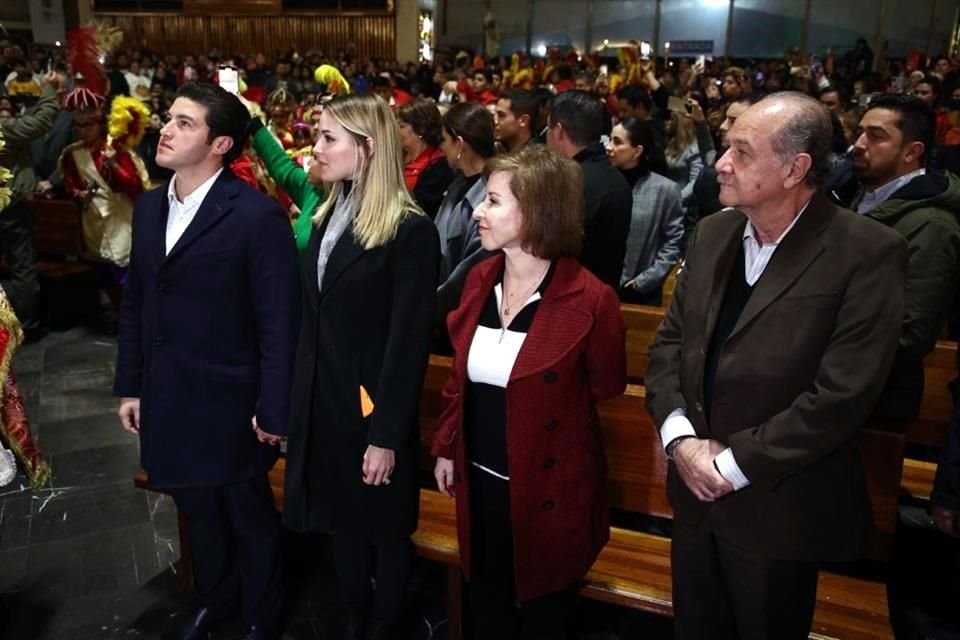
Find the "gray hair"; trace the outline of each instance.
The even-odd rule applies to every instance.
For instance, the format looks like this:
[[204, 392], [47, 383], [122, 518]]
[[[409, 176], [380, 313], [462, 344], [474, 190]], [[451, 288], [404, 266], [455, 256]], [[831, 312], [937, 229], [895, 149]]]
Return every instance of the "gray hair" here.
[[833, 162], [831, 144], [833, 137], [833, 126], [827, 109], [817, 100], [803, 93], [791, 91], [776, 92], [764, 98], [759, 102], [775, 101], [785, 104], [792, 112], [791, 117], [772, 134], [771, 143], [774, 153], [782, 164], [789, 163], [797, 154], [806, 153], [811, 157], [812, 163], [805, 180], [806, 184], [811, 187], [819, 187], [824, 183], [830, 172]]

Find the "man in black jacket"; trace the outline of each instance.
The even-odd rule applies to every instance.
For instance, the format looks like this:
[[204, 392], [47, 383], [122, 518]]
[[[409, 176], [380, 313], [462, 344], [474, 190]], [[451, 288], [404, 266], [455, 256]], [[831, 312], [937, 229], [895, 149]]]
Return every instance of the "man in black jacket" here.
[[632, 196], [630, 186], [620, 172], [610, 165], [600, 139], [603, 123], [603, 106], [593, 95], [582, 91], [570, 90], [556, 96], [551, 103], [548, 119], [547, 144], [550, 149], [577, 161], [583, 170], [585, 195], [584, 238], [580, 259], [581, 263], [602, 281], [617, 289], [623, 266], [631, 216]]

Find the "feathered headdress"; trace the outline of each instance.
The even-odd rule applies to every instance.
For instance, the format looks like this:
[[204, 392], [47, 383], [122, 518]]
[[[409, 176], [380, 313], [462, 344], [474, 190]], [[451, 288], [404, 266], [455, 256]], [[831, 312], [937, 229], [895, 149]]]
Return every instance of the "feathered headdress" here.
[[101, 52], [97, 39], [97, 34], [95, 26], [86, 26], [70, 30], [67, 37], [67, 49], [66, 53], [67, 61], [73, 75], [82, 78], [84, 88], [94, 95], [102, 96], [107, 93], [107, 79], [100, 56]]
[[619, 48], [617, 55], [620, 65], [623, 84], [640, 84], [640, 77], [639, 64], [641, 55], [640, 48], [640, 44], [635, 40], [631, 40], [628, 45]]
[[546, 83], [549, 79], [554, 70], [562, 63], [562, 53], [560, 49], [556, 47], [549, 47], [547, 54], [547, 59], [548, 61], [542, 71], [542, 80]]
[[[3, 185], [13, 177], [12, 172], [7, 168], [0, 166], [0, 210], [4, 209], [10, 204], [12, 196], [12, 189]], [[0, 152], [4, 149], [5, 144], [3, 137], [2, 130], [0, 130]]]
[[623, 77], [618, 73], [613, 73], [609, 78], [610, 95], [611, 94], [615, 96], [623, 84]]
[[601, 60], [598, 52], [591, 53], [593, 54], [583, 56], [583, 61], [586, 67], [595, 74], [601, 65]]
[[99, 112], [105, 103], [105, 99], [103, 95], [96, 93], [85, 86], [79, 86], [64, 97], [63, 102], [63, 108], [67, 111], [75, 112], [78, 111], [94, 111]]
[[538, 80], [546, 80], [545, 71], [546, 69], [544, 60], [541, 58], [537, 58], [534, 63], [533, 67], [534, 75], [534, 83]]
[[270, 93], [266, 99], [266, 104], [268, 108], [283, 108], [291, 110], [295, 109], [297, 103], [294, 95], [287, 90], [282, 88], [280, 88]]
[[119, 47], [123, 39], [123, 32], [119, 27], [102, 24], [94, 24], [95, 36], [100, 53], [109, 53]]
[[115, 148], [121, 147], [129, 150], [137, 146], [144, 136], [150, 116], [150, 110], [138, 99], [125, 96], [117, 96], [111, 104], [111, 108], [108, 117], [108, 131], [110, 142]]
[[324, 93], [332, 95], [347, 94], [351, 93], [349, 84], [344, 78], [339, 70], [335, 67], [326, 64], [317, 67], [314, 73], [314, 78], [317, 83], [325, 87]]
[[534, 84], [534, 77], [535, 73], [532, 68], [527, 67], [518, 71], [512, 78], [512, 86], [515, 88], [527, 89], [528, 90], [532, 89]]

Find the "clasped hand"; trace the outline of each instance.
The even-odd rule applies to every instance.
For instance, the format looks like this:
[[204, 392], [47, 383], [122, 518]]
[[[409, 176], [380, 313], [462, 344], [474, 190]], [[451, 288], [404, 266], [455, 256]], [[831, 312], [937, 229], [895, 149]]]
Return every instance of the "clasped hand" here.
[[256, 416], [253, 416], [251, 423], [253, 431], [256, 435], [259, 442], [273, 446], [279, 445], [283, 441], [283, 437], [268, 433], [260, 429], [257, 422]]
[[454, 484], [455, 480], [454, 461], [443, 457], [438, 457], [435, 466], [435, 477], [437, 481], [438, 490], [444, 495], [450, 497], [454, 497]]
[[941, 532], [954, 537], [960, 537], [960, 523], [958, 523], [958, 512], [939, 505], [933, 505], [931, 511], [931, 515], [935, 525]]
[[673, 449], [673, 460], [680, 475], [686, 485], [700, 501], [712, 502], [733, 491], [733, 486], [719, 473], [714, 464], [714, 458], [727, 448], [723, 443], [715, 440], [691, 437], [682, 439]]
[[363, 482], [368, 485], [377, 486], [384, 484], [390, 484], [390, 478], [395, 466], [395, 452], [391, 449], [382, 448], [374, 445], [368, 445], [365, 453], [363, 459], [362, 471], [363, 475]]

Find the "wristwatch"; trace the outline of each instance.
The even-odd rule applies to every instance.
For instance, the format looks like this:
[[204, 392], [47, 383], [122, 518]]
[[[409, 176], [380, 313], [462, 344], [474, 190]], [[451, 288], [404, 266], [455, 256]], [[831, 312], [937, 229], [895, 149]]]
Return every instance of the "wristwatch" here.
[[676, 438], [669, 443], [665, 449], [666, 454], [668, 458], [672, 460], [674, 457], [674, 452], [678, 444], [682, 441], [693, 436], [681, 436]]

